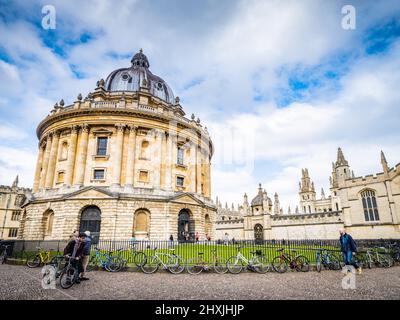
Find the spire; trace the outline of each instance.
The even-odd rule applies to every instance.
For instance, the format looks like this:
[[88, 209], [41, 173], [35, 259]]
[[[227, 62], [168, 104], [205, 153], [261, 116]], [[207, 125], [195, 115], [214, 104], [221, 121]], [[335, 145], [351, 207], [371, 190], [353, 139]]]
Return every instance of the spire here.
[[340, 147], [338, 149], [337, 156], [336, 167], [339, 166], [348, 166], [348, 163], [344, 156], [344, 155]]
[[13, 188], [17, 188], [18, 186], [19, 181], [19, 177], [18, 174], [13, 182], [12, 187]]
[[325, 197], [325, 193], [323, 188], [321, 188], [321, 199], [324, 199], [322, 200], [327, 199]]
[[280, 214], [280, 206], [279, 197], [277, 193], [278, 192], [275, 192], [274, 197], [274, 214]]
[[383, 170], [385, 174], [388, 173], [389, 169], [388, 163], [386, 159], [385, 155], [383, 151], [381, 151], [381, 162]]

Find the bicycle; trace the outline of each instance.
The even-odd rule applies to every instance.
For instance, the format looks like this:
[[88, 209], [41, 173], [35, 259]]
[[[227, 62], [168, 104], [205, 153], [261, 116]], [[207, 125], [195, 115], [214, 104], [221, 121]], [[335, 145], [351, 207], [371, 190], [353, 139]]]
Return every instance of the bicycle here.
[[[48, 268], [53, 268], [53, 274], [55, 275], [55, 279], [59, 278], [63, 269], [65, 266], [65, 257], [61, 255], [57, 255], [52, 258], [48, 265], [50, 267]], [[52, 273], [50, 269], [46, 269], [43, 273], [42, 275], [43, 279], [47, 277]], [[48, 277], [47, 284], [50, 284], [51, 280], [51, 278], [49, 278]]]
[[319, 273], [322, 269], [322, 265], [325, 269], [334, 270], [340, 270], [342, 266], [342, 264], [337, 256], [330, 252], [326, 249], [318, 249], [316, 253], [316, 268]]
[[33, 256], [29, 258], [28, 256], [26, 263], [26, 264], [29, 268], [33, 268], [38, 267], [43, 264], [48, 264], [51, 260], [51, 251], [55, 250], [54, 249], [50, 249], [46, 251], [44, 250], [40, 247], [36, 247], [38, 250], [38, 252]]
[[226, 265], [229, 272], [233, 274], [239, 274], [243, 269], [245, 264], [249, 270], [264, 274], [269, 270], [270, 266], [266, 257], [262, 254], [261, 250], [252, 251], [250, 252], [252, 255], [250, 259], [247, 259], [241, 252], [242, 247], [237, 247], [237, 255], [233, 256], [228, 259]]
[[8, 256], [8, 248], [12, 245], [2, 245], [3, 249], [4, 248], [0, 256], [0, 264], [5, 264], [7, 260]]
[[[309, 270], [310, 265], [309, 261], [306, 257], [301, 255], [297, 255], [293, 257], [289, 254], [284, 253], [285, 248], [283, 248], [276, 250], [281, 252], [281, 254], [275, 257], [272, 261], [272, 265], [274, 270], [279, 273], [285, 273], [288, 269], [288, 267], [297, 271], [306, 272], [310, 271]], [[295, 253], [298, 251], [294, 250], [290, 250]]]
[[[139, 267], [147, 262], [146, 261], [147, 255], [142, 251], [140, 251], [136, 250], [136, 248], [137, 242], [132, 242], [131, 245], [131, 254], [133, 258], [133, 261], [137, 268], [141, 268]], [[126, 262], [125, 263], [126, 265]]]
[[400, 262], [400, 245], [397, 243], [391, 243], [390, 245], [389, 243], [389, 248], [392, 258], [395, 262]]
[[[100, 249], [96, 247], [95, 250], [96, 250], [95, 255], [91, 255], [89, 262], [86, 269], [86, 272], [89, 272], [100, 266], [106, 270], [106, 271], [113, 272], [119, 271], [122, 267], [123, 263], [122, 258], [118, 256], [112, 256], [113, 251], [108, 251], [108, 253], [103, 253]], [[115, 251], [120, 251], [123, 249], [119, 249]]]
[[[167, 253], [157, 252], [157, 246], [154, 250], [154, 255], [146, 258], [146, 264], [140, 265], [141, 271], [147, 274], [151, 274], [156, 272], [161, 265], [164, 270], [168, 270], [170, 272], [174, 274], [178, 274], [182, 272], [185, 268], [185, 264], [183, 263], [183, 259], [179, 256], [175, 254], [175, 249], [169, 249], [169, 251], [173, 253]], [[165, 262], [163, 261], [163, 257], [167, 261]]]
[[228, 270], [226, 266], [226, 263], [222, 263], [217, 255], [217, 251], [216, 249], [212, 249], [211, 251], [213, 256], [212, 257], [212, 263], [210, 264], [205, 261], [203, 252], [198, 252], [198, 256], [194, 258], [189, 259], [187, 262], [186, 266], [188, 273], [193, 274], [199, 274], [203, 271], [209, 271], [212, 267], [214, 271], [220, 274], [225, 274]]
[[76, 258], [74, 258], [67, 256], [68, 261], [67, 262], [64, 267], [60, 273], [60, 285], [63, 289], [67, 289], [73, 286], [78, 278], [79, 277], [78, 270], [79, 269], [74, 266], [73, 267], [72, 261]]
[[381, 248], [376, 248], [372, 249], [367, 249], [366, 254], [365, 258], [366, 260], [366, 264], [370, 270], [374, 264], [380, 267], [384, 267], [388, 268], [392, 266], [392, 261], [388, 255], [387, 254], [383, 254], [378, 252], [378, 249], [383, 249]]

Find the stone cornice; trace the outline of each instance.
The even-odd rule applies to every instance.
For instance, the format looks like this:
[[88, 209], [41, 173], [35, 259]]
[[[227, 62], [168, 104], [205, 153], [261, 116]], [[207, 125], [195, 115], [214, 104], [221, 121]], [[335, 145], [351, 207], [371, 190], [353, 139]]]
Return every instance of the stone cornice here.
[[[213, 151], [213, 145], [210, 137], [202, 132], [202, 130], [195, 125], [191, 124], [190, 121], [186, 122], [183, 117], [181, 119], [164, 114], [135, 109], [121, 108], [108, 108], [92, 108], [70, 109], [50, 115], [40, 122], [37, 128], [36, 133], [39, 139], [42, 137], [44, 131], [50, 126], [62, 120], [69, 119], [76, 117], [113, 115], [130, 116], [130, 117], [134, 116], [138, 118], [155, 120], [164, 123], [168, 123], [172, 121], [176, 122], [178, 128], [183, 129], [194, 129], [199, 136], [203, 135], [208, 143], [210, 148], [210, 154], [212, 157]], [[90, 125], [90, 119], [86, 122]]]

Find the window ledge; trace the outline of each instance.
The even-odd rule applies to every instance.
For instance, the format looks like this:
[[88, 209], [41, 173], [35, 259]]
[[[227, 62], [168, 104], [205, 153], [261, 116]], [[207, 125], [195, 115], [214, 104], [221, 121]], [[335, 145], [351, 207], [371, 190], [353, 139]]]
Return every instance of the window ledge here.
[[106, 182], [106, 179], [92, 179], [89, 181], [94, 182]]
[[92, 158], [95, 159], [103, 159], [108, 160], [110, 156], [108, 155], [93, 155]]
[[182, 168], [187, 169], [187, 166], [183, 164], [180, 164], [176, 163], [175, 166], [178, 167]]
[[146, 161], [150, 160], [150, 158], [142, 157], [138, 157], [139, 160], [146, 160]]

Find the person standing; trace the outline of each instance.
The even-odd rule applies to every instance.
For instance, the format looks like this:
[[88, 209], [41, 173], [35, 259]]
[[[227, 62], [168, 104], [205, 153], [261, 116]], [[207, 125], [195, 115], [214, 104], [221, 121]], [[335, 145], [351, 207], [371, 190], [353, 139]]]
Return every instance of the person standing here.
[[199, 232], [196, 232], [195, 237], [195, 241], [198, 242], [200, 237], [199, 234]]
[[341, 250], [343, 257], [344, 262], [346, 266], [351, 265], [358, 270], [358, 273], [361, 274], [362, 272], [361, 266], [359, 266], [355, 260], [355, 256], [357, 252], [356, 242], [354, 240], [351, 236], [352, 235], [347, 234], [344, 228], [339, 229], [340, 236], [339, 241], [340, 242]]
[[84, 243], [82, 259], [82, 264], [83, 272], [81, 273], [80, 280], [86, 281], [84, 280], [89, 280], [89, 278], [85, 277], [85, 273], [89, 262], [90, 257], [91, 245], [92, 240], [90, 231], [86, 231], [84, 232], [86, 236]]
[[80, 281], [79, 274], [83, 271], [82, 266], [82, 260], [84, 245], [84, 243], [86, 236], [84, 233], [80, 233], [76, 239], [74, 239], [70, 240], [64, 250], [64, 255], [66, 259], [72, 258], [71, 262], [72, 266], [76, 268], [77, 270], [77, 278], [75, 279], [75, 283], [80, 283]]

